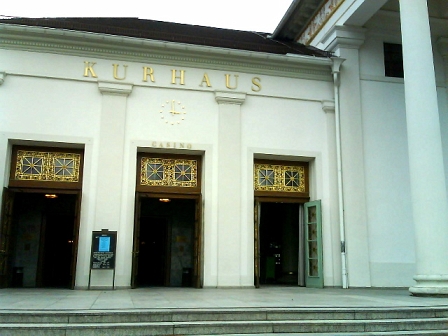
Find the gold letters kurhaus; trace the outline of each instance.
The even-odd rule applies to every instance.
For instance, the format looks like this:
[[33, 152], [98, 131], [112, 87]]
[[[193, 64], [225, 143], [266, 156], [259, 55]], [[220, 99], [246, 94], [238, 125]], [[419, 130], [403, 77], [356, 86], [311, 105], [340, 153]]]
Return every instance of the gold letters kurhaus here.
[[[171, 69], [171, 85], [185, 85], [186, 81], [186, 70]], [[112, 64], [112, 75], [115, 80], [126, 80], [127, 72], [128, 65]], [[238, 82], [239, 74], [225, 74], [223, 79], [227, 89], [234, 90], [238, 88]], [[148, 82], [155, 83], [155, 72], [153, 68], [148, 66], [142, 66], [142, 82]], [[94, 68], [95, 62], [84, 61], [84, 77], [98, 78]], [[260, 77], [253, 77], [251, 80], [251, 90], [254, 92], [260, 92], [262, 88]], [[198, 86], [205, 87], [212, 88], [212, 82], [207, 73], [204, 73], [201, 80], [199, 81]]]

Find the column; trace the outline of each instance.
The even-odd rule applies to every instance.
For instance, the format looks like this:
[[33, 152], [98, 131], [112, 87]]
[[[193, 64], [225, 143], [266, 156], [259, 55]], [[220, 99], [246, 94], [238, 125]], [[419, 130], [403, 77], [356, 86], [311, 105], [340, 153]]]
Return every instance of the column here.
[[400, 1], [400, 13], [402, 34], [406, 112], [411, 186], [416, 247], [416, 268], [417, 274], [413, 277], [417, 284], [409, 289], [413, 295], [433, 295], [448, 294], [448, 210], [438, 106], [431, 40], [427, 3], [426, 0], [415, 0], [413, 1]]
[[448, 112], [448, 37], [444, 36], [439, 38], [437, 42], [439, 54], [443, 57], [443, 66], [445, 77], [444, 85], [446, 98], [444, 102], [439, 106], [440, 114], [441, 131], [442, 143], [442, 149], [444, 153], [445, 176], [448, 177], [448, 126], [448, 116], [446, 112]]
[[246, 97], [246, 93], [232, 92], [224, 92], [216, 91], [215, 98], [219, 106], [218, 149], [218, 175], [217, 177], [218, 199], [218, 276], [217, 283], [218, 287], [237, 287], [241, 285], [240, 276], [241, 269], [240, 265], [241, 255], [241, 183], [242, 176], [241, 167], [241, 106], [244, 102]]

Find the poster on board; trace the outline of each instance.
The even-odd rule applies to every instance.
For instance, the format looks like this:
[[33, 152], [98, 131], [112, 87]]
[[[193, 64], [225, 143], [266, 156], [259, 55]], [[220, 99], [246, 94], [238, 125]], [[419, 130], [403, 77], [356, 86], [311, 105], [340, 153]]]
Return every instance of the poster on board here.
[[92, 234], [91, 264], [90, 267], [92, 269], [115, 269], [115, 255], [116, 243], [117, 231], [112, 231], [104, 230], [102, 231], [93, 231]]

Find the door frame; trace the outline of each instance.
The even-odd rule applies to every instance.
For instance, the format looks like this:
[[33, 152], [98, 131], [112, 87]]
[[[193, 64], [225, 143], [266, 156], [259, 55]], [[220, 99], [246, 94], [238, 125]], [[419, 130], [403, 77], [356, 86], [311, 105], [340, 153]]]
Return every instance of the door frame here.
[[202, 194], [196, 194], [165, 193], [155, 192], [136, 192], [135, 198], [134, 217], [134, 227], [133, 238], [132, 259], [131, 282], [131, 288], [137, 288], [138, 286], [137, 282], [139, 255], [140, 235], [141, 202], [142, 198], [157, 198], [186, 199], [191, 199], [195, 200], [195, 217], [194, 230], [193, 253], [193, 278], [192, 280], [194, 288], [203, 288], [203, 267], [202, 263], [203, 257], [203, 234], [202, 211]]
[[15, 193], [8, 188], [4, 187], [3, 190], [1, 207], [0, 230], [0, 288], [9, 287], [11, 278], [10, 274], [9, 265], [9, 258], [11, 247], [11, 230], [13, 218], [13, 213]]

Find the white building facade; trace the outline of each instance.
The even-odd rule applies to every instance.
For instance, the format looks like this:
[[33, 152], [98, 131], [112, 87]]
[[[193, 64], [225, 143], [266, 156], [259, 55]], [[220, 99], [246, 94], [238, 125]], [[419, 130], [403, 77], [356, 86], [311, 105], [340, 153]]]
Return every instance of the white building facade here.
[[[0, 126], [0, 177], [3, 188], [0, 274], [2, 286], [94, 288], [157, 286], [230, 287], [256, 287], [270, 284], [324, 287], [410, 287], [413, 294], [446, 294], [448, 230], [446, 205], [447, 85], [446, 5], [441, 1], [429, 1], [429, 19], [425, 0], [398, 5], [398, 1], [294, 1], [270, 40], [285, 42], [294, 41], [333, 52], [333, 57], [311, 49], [287, 52], [260, 51], [216, 45], [154, 39], [98, 31], [92, 26], [59, 26], [2, 20], [0, 24], [1, 47]], [[385, 72], [384, 49], [403, 43], [404, 79]], [[406, 26], [406, 22], [427, 24], [427, 31]], [[59, 282], [52, 281], [58, 273], [65, 273]], [[45, 194], [58, 196], [54, 199], [45, 198]]]
[[[254, 175], [261, 190], [258, 201], [266, 203], [291, 202], [292, 206], [279, 211], [296, 213], [294, 228], [299, 226], [299, 210], [308, 200], [322, 200], [324, 217], [331, 218], [336, 203], [332, 59], [322, 56], [286, 55], [238, 50], [16, 24], [6, 22], [2, 27], [2, 140], [2, 183], [4, 187], [2, 246], [4, 259], [3, 280], [5, 286], [70, 286], [74, 288], [135, 287], [148, 285], [214, 287], [252, 287], [260, 275], [255, 255], [261, 251], [255, 242]], [[327, 260], [319, 272], [328, 285], [337, 285], [339, 277], [333, 268], [334, 251], [338, 241], [337, 233], [328, 220], [324, 224]], [[117, 235], [113, 265], [98, 264], [98, 252], [92, 237], [104, 229]], [[266, 280], [266, 255], [263, 260], [261, 283], [279, 281], [284, 271], [270, 264], [269, 269], [274, 275]], [[298, 283], [298, 240], [288, 254], [294, 253], [288, 276]], [[54, 264], [64, 265], [66, 275], [62, 283], [53, 283], [54, 275], [61, 273]], [[281, 179], [289, 178], [287, 186], [274, 179], [274, 169]], [[269, 235], [261, 231], [260, 236], [266, 246]], [[43, 199], [45, 194], [56, 195], [56, 199]], [[273, 252], [263, 248], [263, 254], [269, 253], [271, 264]], [[69, 246], [56, 243], [61, 236]]]

